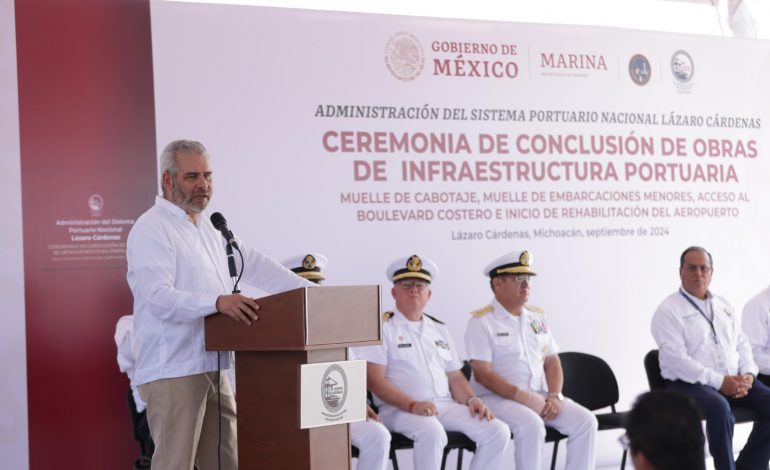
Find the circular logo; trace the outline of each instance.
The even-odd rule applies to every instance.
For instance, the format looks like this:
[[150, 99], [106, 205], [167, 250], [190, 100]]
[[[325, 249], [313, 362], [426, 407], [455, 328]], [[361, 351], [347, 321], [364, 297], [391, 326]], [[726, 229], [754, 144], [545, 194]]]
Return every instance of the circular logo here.
[[88, 199], [87, 203], [89, 210], [92, 215], [97, 215], [101, 214], [101, 212], [104, 206], [104, 201], [102, 197], [98, 194], [92, 194]]
[[672, 55], [671, 62], [671, 70], [673, 75], [676, 80], [683, 84], [690, 82], [694, 74], [694, 64], [690, 55], [685, 50], [678, 50]]
[[409, 33], [405, 32], [400, 32], [393, 35], [388, 41], [385, 48], [385, 62], [388, 69], [393, 76], [399, 80], [408, 81], [413, 80], [419, 76], [424, 67], [424, 56], [422, 48], [416, 37]]
[[345, 403], [348, 390], [347, 377], [342, 367], [337, 364], [333, 364], [327, 368], [323, 376], [321, 386], [321, 394], [322, 402], [327, 411], [331, 413], [335, 413], [339, 412]]
[[629, 60], [629, 73], [632, 81], [638, 85], [642, 86], [647, 84], [651, 77], [651, 67], [649, 62], [646, 57], [640, 54], [636, 54]]

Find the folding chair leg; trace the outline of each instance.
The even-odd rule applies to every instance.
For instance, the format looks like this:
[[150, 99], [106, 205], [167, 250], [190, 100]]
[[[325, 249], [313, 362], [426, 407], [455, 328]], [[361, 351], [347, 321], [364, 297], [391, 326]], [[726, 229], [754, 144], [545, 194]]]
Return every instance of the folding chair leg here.
[[[462, 448], [458, 448], [457, 463], [457, 470], [462, 470], [462, 466], [463, 454], [464, 449]], [[441, 465], [441, 470], [445, 470], [445, 467], [448, 455], [450, 451], [450, 450], [445, 449], [443, 455]]]
[[395, 449], [391, 448], [390, 451], [389, 457], [392, 462], [393, 468], [393, 470], [399, 470]]
[[556, 440], [558, 441], [554, 441], [553, 445], [553, 449], [552, 460], [550, 470], [555, 470], [555, 468], [557, 460], [557, 455], [559, 443], [560, 441]]
[[622, 457], [621, 465], [620, 470], [624, 470], [627, 456], [627, 450], [624, 449]]

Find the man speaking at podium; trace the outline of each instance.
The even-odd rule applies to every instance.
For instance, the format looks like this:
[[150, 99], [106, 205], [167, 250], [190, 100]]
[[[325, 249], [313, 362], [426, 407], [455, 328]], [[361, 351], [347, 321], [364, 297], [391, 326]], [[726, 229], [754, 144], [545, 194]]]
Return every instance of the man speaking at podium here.
[[[135, 378], [142, 399], [147, 403], [147, 416], [152, 437], [156, 446], [152, 461], [152, 470], [192, 469], [195, 464], [202, 470], [216, 469], [237, 470], [235, 401], [226, 375], [216, 372], [232, 367], [232, 353], [206, 352], [204, 342], [204, 317], [217, 312], [257, 329], [259, 304], [253, 299], [234, 292], [225, 249], [229, 243], [243, 252], [243, 282], [272, 293], [313, 285], [241, 241], [235, 242], [225, 225], [224, 231], [230, 239], [226, 241], [204, 213], [212, 195], [213, 185], [209, 156], [203, 145], [195, 141], [177, 140], [167, 145], [161, 155], [161, 176], [162, 196], [156, 196], [155, 204], [136, 221], [127, 239], [128, 281], [134, 297], [135, 332], [138, 352]], [[221, 396], [221, 418], [218, 409], [217, 388]], [[219, 446], [221, 420], [221, 449]]]

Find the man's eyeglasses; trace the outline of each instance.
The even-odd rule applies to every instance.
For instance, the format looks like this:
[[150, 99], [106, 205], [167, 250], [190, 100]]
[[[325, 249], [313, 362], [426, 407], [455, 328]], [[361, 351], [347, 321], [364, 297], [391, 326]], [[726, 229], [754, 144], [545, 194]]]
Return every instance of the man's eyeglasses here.
[[424, 281], [400, 281], [395, 286], [404, 291], [408, 291], [414, 288], [418, 290], [418, 291], [422, 291], [428, 288], [429, 284]]
[[694, 274], [699, 272], [699, 271], [704, 274], [708, 274], [712, 272], [712, 267], [707, 265], [698, 265], [688, 264], [684, 266], [684, 268], [688, 273], [690, 273]]
[[532, 276], [530, 275], [524, 274], [520, 274], [514, 275], [510, 274], [508, 275], [504, 275], [505, 278], [511, 280], [516, 283], [523, 283], [525, 280], [528, 284], [532, 282]]

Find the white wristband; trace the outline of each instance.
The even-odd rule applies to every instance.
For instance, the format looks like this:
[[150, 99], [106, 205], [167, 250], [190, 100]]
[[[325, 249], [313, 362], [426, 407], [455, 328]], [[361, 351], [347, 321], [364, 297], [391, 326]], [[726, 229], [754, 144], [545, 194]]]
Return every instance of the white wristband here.
[[470, 402], [475, 399], [478, 400], [482, 400], [477, 396], [470, 396], [466, 401], [466, 406], [469, 406]]

